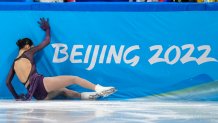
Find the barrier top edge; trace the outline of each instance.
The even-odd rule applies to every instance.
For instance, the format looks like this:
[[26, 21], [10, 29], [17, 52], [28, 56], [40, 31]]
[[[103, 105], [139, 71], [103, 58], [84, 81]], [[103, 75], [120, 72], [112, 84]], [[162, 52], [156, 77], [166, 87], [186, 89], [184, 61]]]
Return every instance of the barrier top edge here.
[[28, 3], [20, 2], [0, 2], [0, 11], [26, 11], [24, 10], [31, 11], [111, 11], [132, 12], [151, 12], [172, 11], [218, 11], [218, 3], [172, 3], [168, 2], [164, 3], [147, 3], [127, 2], [85, 2], [65, 3], [36, 3], [26, 2]]

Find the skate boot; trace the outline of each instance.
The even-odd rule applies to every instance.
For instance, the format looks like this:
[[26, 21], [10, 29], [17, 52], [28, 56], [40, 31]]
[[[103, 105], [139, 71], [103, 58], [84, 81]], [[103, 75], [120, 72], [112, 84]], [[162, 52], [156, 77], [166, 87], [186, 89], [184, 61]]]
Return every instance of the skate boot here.
[[81, 95], [81, 99], [84, 100], [95, 100], [101, 96], [96, 92], [82, 92]]
[[116, 92], [116, 89], [113, 87], [104, 87], [98, 84], [97, 84], [95, 88], [95, 92], [96, 91], [98, 95], [105, 97], [106, 97]]

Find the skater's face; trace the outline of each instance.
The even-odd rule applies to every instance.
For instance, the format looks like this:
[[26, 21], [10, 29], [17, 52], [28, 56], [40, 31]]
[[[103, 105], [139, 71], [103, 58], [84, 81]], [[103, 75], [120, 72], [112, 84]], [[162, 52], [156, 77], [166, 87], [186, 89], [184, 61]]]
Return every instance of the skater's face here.
[[24, 49], [27, 50], [28, 50], [34, 46], [32, 44], [31, 46], [27, 44], [28, 45], [25, 45]]

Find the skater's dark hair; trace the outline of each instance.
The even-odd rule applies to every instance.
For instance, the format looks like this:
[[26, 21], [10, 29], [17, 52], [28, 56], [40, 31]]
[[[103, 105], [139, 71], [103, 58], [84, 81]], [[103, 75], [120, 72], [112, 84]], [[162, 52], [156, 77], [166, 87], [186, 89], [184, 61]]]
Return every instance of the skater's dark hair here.
[[19, 48], [20, 49], [24, 48], [25, 44], [26, 45], [32, 46], [33, 44], [32, 40], [28, 38], [23, 38], [25, 39], [21, 39], [16, 42], [16, 43]]

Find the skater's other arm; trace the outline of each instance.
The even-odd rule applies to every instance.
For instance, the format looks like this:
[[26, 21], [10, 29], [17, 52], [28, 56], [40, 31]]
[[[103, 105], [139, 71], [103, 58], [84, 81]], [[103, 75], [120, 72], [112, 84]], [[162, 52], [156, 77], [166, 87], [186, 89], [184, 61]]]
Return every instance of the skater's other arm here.
[[15, 99], [19, 99], [19, 96], [16, 92], [13, 86], [12, 85], [12, 80], [14, 76], [15, 72], [13, 66], [14, 68], [14, 64], [13, 64], [9, 72], [6, 80], [6, 84], [9, 89], [14, 97]]

